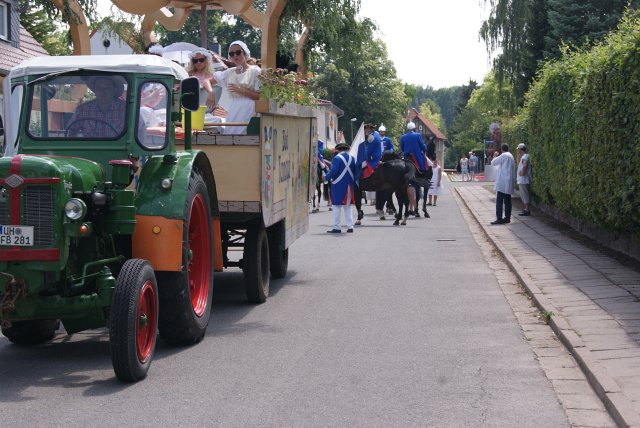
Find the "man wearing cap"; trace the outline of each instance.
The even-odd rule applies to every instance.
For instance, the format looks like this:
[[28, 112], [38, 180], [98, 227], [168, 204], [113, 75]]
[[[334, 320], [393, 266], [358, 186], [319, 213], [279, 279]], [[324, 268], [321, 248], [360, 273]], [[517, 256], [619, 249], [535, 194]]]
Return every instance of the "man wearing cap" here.
[[477, 157], [473, 151], [469, 152], [469, 170], [471, 178], [470, 182], [471, 181], [475, 181], [475, 177], [478, 171], [478, 159]]
[[117, 77], [107, 76], [99, 76], [89, 79], [87, 84], [95, 95], [95, 99], [83, 103], [78, 106], [69, 122], [68, 131], [68, 136], [82, 136], [86, 138], [96, 137], [101, 138], [112, 138], [121, 134], [124, 128], [126, 104], [119, 97], [124, 93], [124, 85]]
[[[396, 211], [393, 201], [393, 189], [384, 189], [376, 192], [376, 209], [379, 214], [384, 210], [384, 206], [386, 202], [387, 214], [395, 213]], [[386, 127], [382, 123], [378, 130], [382, 143], [382, 161], [393, 159], [395, 149], [391, 139], [386, 134]]]
[[[496, 196], [496, 220], [490, 224], [497, 225], [510, 223], [512, 207], [511, 196], [514, 190], [514, 160], [513, 155], [509, 152], [509, 148], [507, 144], [501, 144], [501, 154], [492, 161], [491, 165], [498, 167], [495, 184]], [[503, 203], [504, 205], [504, 217], [502, 216], [503, 212]]]
[[344, 209], [344, 215], [348, 233], [353, 233], [353, 222], [351, 206], [354, 202], [354, 188], [355, 182], [356, 164], [355, 160], [348, 152], [350, 148], [348, 144], [344, 143], [339, 143], [335, 148], [338, 152], [333, 159], [331, 169], [326, 173], [326, 178], [331, 184], [331, 197], [333, 208], [334, 225], [332, 229], [327, 231], [327, 233], [341, 233], [340, 222], [341, 213]]
[[521, 143], [517, 146], [519, 158], [519, 161], [517, 171], [517, 181], [520, 191], [521, 200], [524, 206], [523, 211], [519, 213], [519, 216], [529, 216], [530, 214], [529, 208], [530, 200], [530, 187], [532, 179], [531, 168], [526, 145]]
[[[358, 154], [359, 167], [361, 170], [357, 177], [358, 179], [362, 178], [366, 179], [372, 175], [380, 162], [382, 157], [382, 141], [379, 133], [374, 129], [374, 125], [368, 123], [364, 125], [365, 137], [365, 141], [359, 148], [360, 151], [364, 150], [364, 153], [360, 152]], [[365, 149], [361, 149], [363, 145]]]
[[387, 135], [386, 137], [386, 127], [383, 125], [381, 125], [378, 130], [382, 143], [382, 149], [383, 157], [389, 154], [393, 154], [395, 149], [394, 148], [392, 141]]
[[402, 151], [405, 158], [412, 158], [417, 164], [419, 173], [423, 174], [426, 170], [425, 156], [426, 146], [419, 134], [415, 132], [415, 125], [412, 121], [407, 124], [407, 132], [400, 138], [400, 150]]

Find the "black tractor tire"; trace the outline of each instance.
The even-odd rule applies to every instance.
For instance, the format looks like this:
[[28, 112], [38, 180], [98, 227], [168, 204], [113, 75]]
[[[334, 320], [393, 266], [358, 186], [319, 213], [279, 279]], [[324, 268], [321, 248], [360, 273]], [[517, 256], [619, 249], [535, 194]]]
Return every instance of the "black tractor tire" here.
[[252, 303], [264, 303], [267, 299], [269, 293], [270, 279], [269, 245], [266, 232], [262, 221], [258, 221], [250, 226], [246, 231], [242, 267], [244, 274], [247, 299]]
[[136, 382], [146, 377], [155, 351], [157, 335], [159, 311], [158, 288], [154, 272], [151, 266], [147, 261], [140, 259], [130, 259], [124, 263], [118, 275], [113, 297], [109, 320], [109, 333], [112, 362], [116, 377], [122, 382]]
[[28, 321], [18, 321], [12, 322], [12, 327], [2, 327], [2, 334], [6, 336], [12, 343], [20, 345], [35, 345], [47, 342], [55, 337], [55, 333], [59, 325], [59, 320], [30, 320]]
[[163, 272], [158, 274], [160, 299], [159, 333], [165, 343], [176, 346], [184, 346], [200, 342], [204, 336], [210, 319], [213, 291], [213, 236], [209, 196], [206, 183], [198, 171], [193, 171], [190, 178], [184, 212], [182, 255], [182, 272]]
[[284, 243], [282, 242], [283, 236], [280, 229], [285, 224], [281, 224], [274, 228], [269, 228], [267, 234], [269, 246], [269, 256], [271, 276], [275, 279], [279, 279], [285, 277], [288, 269], [288, 248], [283, 249]]

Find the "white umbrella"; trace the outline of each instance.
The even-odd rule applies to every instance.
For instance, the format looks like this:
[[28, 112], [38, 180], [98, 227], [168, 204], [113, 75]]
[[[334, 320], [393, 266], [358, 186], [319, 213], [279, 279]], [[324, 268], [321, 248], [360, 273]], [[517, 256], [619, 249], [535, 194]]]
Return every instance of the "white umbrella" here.
[[196, 45], [191, 43], [185, 42], [177, 42], [167, 46], [163, 48], [162, 53], [162, 57], [166, 58], [173, 61], [176, 61], [183, 65], [183, 66], [187, 64], [189, 60], [189, 55], [194, 49], [200, 48]]

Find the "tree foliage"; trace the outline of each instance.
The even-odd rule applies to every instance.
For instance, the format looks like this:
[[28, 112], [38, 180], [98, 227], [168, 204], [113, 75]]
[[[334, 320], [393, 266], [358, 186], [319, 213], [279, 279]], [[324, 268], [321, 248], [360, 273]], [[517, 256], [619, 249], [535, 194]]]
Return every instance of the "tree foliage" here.
[[640, 180], [640, 158], [636, 155], [640, 150], [640, 57], [637, 53], [640, 40], [640, 14], [628, 12], [617, 31], [609, 35], [592, 49], [579, 49], [565, 52], [560, 60], [547, 63], [527, 96], [526, 106], [511, 124], [503, 128], [503, 140], [513, 146], [521, 141], [527, 143], [534, 167], [533, 191], [542, 201], [579, 220], [640, 240], [640, 194], [638, 187]]
[[350, 40], [348, 46], [344, 43], [331, 47], [331, 54], [319, 55], [314, 68], [314, 87], [323, 90], [326, 97], [345, 111], [344, 120], [339, 123], [339, 129], [349, 135], [351, 118], [356, 117], [358, 126], [363, 120], [377, 124], [384, 123], [387, 129], [387, 134], [394, 138], [398, 138], [404, 128], [404, 114], [409, 100], [405, 93], [406, 86], [397, 78], [395, 67], [388, 57], [385, 43], [373, 37], [375, 26], [368, 18], [356, 23], [354, 31], [358, 36]]
[[68, 55], [72, 53], [69, 47], [68, 33], [57, 28], [54, 23], [47, 15], [43, 8], [39, 7], [34, 7], [25, 11], [20, 14], [20, 21], [22, 25], [47, 52], [51, 55]]
[[627, 3], [637, 5], [639, 0], [484, 0], [491, 8], [490, 17], [481, 25], [480, 34], [490, 52], [501, 52], [494, 58], [494, 68], [499, 82], [507, 81], [513, 86], [518, 104], [523, 104], [525, 94], [544, 61], [559, 56], [563, 45], [575, 47], [601, 40], [608, 31], [615, 27], [621, 16]]
[[446, 133], [446, 129], [445, 125], [444, 120], [441, 113], [440, 107], [434, 99], [428, 99], [420, 105], [418, 109], [422, 116], [432, 122], [441, 132]]

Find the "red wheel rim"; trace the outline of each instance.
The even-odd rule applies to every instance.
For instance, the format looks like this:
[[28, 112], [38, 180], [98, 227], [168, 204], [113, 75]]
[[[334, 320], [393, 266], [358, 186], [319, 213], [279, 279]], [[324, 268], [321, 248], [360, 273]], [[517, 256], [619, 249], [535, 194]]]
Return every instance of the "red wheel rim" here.
[[157, 322], [157, 308], [156, 304], [157, 300], [152, 281], [148, 280], [143, 285], [139, 298], [137, 312], [137, 324], [136, 328], [137, 342], [137, 352], [138, 358], [141, 363], [145, 363], [151, 355], [155, 338]]
[[211, 276], [211, 247], [209, 217], [209, 213], [202, 195], [198, 194], [193, 199], [191, 210], [191, 217], [189, 222], [188, 231], [189, 251], [190, 259], [188, 265], [188, 270], [189, 288], [193, 310], [198, 317], [202, 316], [207, 306]]

